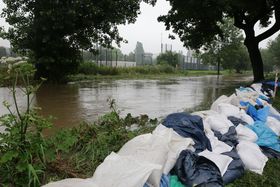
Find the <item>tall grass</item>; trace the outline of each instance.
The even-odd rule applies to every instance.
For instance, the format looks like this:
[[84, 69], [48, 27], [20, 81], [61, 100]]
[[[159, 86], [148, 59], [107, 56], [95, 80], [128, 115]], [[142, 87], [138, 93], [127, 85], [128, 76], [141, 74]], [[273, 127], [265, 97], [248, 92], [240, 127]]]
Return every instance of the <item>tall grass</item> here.
[[78, 72], [79, 74], [92, 75], [113, 75], [132, 74], [160, 74], [173, 73], [182, 72], [178, 70], [169, 65], [149, 65], [145, 66], [129, 67], [113, 67], [103, 66], [99, 66], [94, 63], [90, 62], [83, 62], [82, 64], [81, 62]]

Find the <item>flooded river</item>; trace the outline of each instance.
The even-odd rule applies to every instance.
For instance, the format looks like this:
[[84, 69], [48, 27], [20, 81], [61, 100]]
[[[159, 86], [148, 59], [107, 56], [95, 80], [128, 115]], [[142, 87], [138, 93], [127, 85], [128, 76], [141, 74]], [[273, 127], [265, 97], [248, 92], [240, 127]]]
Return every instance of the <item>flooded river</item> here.
[[[122, 115], [129, 113], [133, 115], [147, 114], [152, 118], [160, 118], [170, 113], [188, 110], [192, 110], [200, 106], [208, 105], [214, 101], [217, 97], [223, 94], [231, 94], [239, 85], [252, 80], [252, 77], [222, 77], [218, 80], [216, 76], [205, 76], [203, 77], [188, 77], [174, 78], [162, 80], [102, 80], [90, 82], [79, 83], [64, 85], [44, 85], [34, 97], [33, 104], [42, 108], [42, 115], [47, 116], [51, 115], [55, 118], [54, 122], [56, 127], [69, 127], [77, 125], [82, 121], [86, 121], [90, 122], [95, 120], [100, 116], [109, 111], [107, 99], [111, 98], [115, 99], [118, 107]], [[0, 100], [1, 104], [5, 99], [11, 103], [12, 99], [11, 93], [8, 88], [0, 88]], [[25, 104], [25, 100], [19, 89], [17, 94], [20, 106], [23, 110]], [[7, 110], [1, 105], [0, 108], [0, 115], [7, 113]]]

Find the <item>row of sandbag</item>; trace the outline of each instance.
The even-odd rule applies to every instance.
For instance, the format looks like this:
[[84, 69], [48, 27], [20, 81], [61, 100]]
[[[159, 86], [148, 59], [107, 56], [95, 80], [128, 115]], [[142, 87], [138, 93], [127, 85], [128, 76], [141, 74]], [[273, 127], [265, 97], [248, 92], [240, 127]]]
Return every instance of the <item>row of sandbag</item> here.
[[[258, 134], [247, 126], [255, 123], [254, 119], [247, 114], [245, 110], [239, 110], [240, 102], [251, 102], [256, 100], [261, 95], [254, 90], [248, 89], [238, 89], [235, 94], [229, 97], [223, 96], [216, 100], [209, 111], [205, 111], [197, 112], [192, 115], [185, 113], [177, 113], [169, 115], [151, 134], [146, 134], [138, 136], [125, 144], [118, 153], [111, 153], [96, 170], [93, 177], [88, 179], [68, 179], [45, 185], [49, 187], [60, 186], [80, 186], [84, 187], [89, 186], [97, 187], [124, 186], [134, 187], [153, 186], [159, 186], [163, 187], [204, 185], [211, 186], [222, 186], [242, 176], [245, 169], [261, 174], [267, 160], [268, 160], [256, 142], [259, 140]], [[275, 132], [279, 126], [279, 121], [270, 116], [272, 120]], [[273, 115], [279, 116], [279, 113], [269, 105], [267, 105]], [[270, 151], [270, 147], [264, 147]]]

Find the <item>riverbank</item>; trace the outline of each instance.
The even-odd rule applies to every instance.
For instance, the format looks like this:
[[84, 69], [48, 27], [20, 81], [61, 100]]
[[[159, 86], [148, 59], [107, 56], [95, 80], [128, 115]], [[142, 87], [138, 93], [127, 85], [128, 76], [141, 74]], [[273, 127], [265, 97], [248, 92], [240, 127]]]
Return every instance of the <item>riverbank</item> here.
[[[132, 118], [130, 115], [125, 118], [121, 118], [115, 113], [111, 113], [101, 120], [106, 120], [100, 123], [106, 126], [99, 132], [97, 134], [102, 133], [98, 138], [102, 138], [96, 142], [102, 142], [102, 146], [98, 145], [94, 145], [88, 146], [88, 142], [82, 142], [85, 143], [82, 147], [93, 148], [96, 152], [83, 152], [81, 155], [79, 151], [72, 152], [69, 157], [69, 155], [66, 157], [74, 158], [72, 156], [77, 154], [79, 156], [73, 156], [80, 161], [85, 159], [88, 162], [82, 162], [86, 165], [81, 165], [81, 162], [79, 162], [79, 167], [75, 174], [71, 173], [63, 173], [69, 177], [79, 177], [84, 178], [91, 177], [94, 170], [105, 157], [112, 151], [118, 151], [125, 142], [140, 134], [152, 132], [152, 130], [156, 127], [157, 121], [152, 121], [155, 123], [150, 123], [149, 119], [145, 115], [141, 120], [145, 119], [136, 131], [130, 131], [129, 128], [124, 128], [125, 125], [126, 127], [139, 122], [133, 121], [136, 119], [140, 119], [142, 118]], [[280, 169], [280, 163], [279, 159], [269, 159], [265, 167], [262, 175], [257, 174], [246, 170], [245, 174], [239, 179], [228, 185], [225, 187], [246, 187], [251, 186], [260, 187], [264, 186], [269, 187], [280, 186], [280, 182], [278, 178]], [[279, 93], [272, 104], [279, 110], [280, 108], [279, 102], [280, 98], [280, 94]], [[93, 127], [91, 126], [86, 126], [85, 130], [88, 131]], [[98, 160], [89, 160], [87, 159], [92, 159], [91, 154], [95, 155], [93, 157]], [[82, 131], [78, 131], [80, 135], [84, 133]], [[102, 155], [98, 153], [96, 153], [101, 151]], [[65, 172], [70, 172], [66, 170], [62, 170]], [[112, 125], [114, 124], [119, 124], [116, 126]], [[112, 141], [113, 137], [115, 137], [114, 141]], [[130, 125], [127, 126], [127, 121]], [[61, 177], [57, 175], [58, 179]], [[109, 126], [105, 125], [109, 123]], [[121, 133], [125, 133], [122, 136]], [[72, 163], [74, 161], [69, 161]]]

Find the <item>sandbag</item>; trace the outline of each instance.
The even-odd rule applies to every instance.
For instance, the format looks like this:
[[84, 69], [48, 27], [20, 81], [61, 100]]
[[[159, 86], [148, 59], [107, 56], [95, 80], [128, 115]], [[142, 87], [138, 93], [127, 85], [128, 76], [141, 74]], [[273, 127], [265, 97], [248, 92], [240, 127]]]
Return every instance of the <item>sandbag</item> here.
[[92, 179], [86, 179], [72, 178], [68, 178], [70, 179], [66, 179], [59, 181], [55, 182], [51, 182], [41, 187], [76, 187], [74, 186], [81, 187], [100, 187], [102, 186], [97, 186]]
[[244, 141], [255, 142], [259, 139], [258, 138], [257, 134], [246, 126], [244, 126], [240, 124], [240, 125], [237, 126], [235, 130], [236, 130], [237, 134], [238, 141]]
[[261, 151], [258, 145], [254, 143], [246, 141], [241, 141], [237, 146], [236, 148], [237, 152], [245, 166], [245, 168], [256, 173], [261, 174], [262, 174], [263, 170], [268, 159]]
[[240, 110], [239, 114], [236, 116], [234, 117], [237, 117], [244, 121], [248, 124], [249, 124], [249, 125], [254, 123], [254, 119], [243, 110]]
[[258, 140], [256, 142], [259, 146], [263, 146], [271, 148], [275, 150], [276, 151], [280, 152], [280, 141], [278, 136], [264, 123], [260, 121], [256, 121], [253, 125], [248, 125], [247, 127], [254, 131], [257, 135], [258, 136]]
[[205, 122], [209, 124], [211, 129], [215, 131], [218, 131], [222, 133], [223, 134], [227, 133], [229, 129], [229, 127], [233, 126], [233, 124], [228, 120], [226, 116], [222, 115], [210, 115], [212, 116], [208, 116], [205, 120]]
[[224, 115], [228, 117], [229, 116], [238, 116], [240, 111], [239, 107], [237, 107], [231, 104], [225, 103], [220, 103], [218, 106], [218, 111], [219, 113]]
[[232, 158], [233, 160], [229, 165], [226, 172], [223, 176], [223, 180], [225, 185], [230, 183], [239, 178], [243, 176], [245, 168], [245, 167], [240, 157], [237, 153], [236, 149], [234, 149], [229, 152], [222, 153], [224, 154], [222, 155], [226, 155]]
[[199, 111], [191, 113], [191, 115], [195, 115], [200, 116], [204, 121], [208, 116], [215, 115], [219, 115], [219, 113], [213, 110], [207, 110], [203, 111]]
[[[166, 174], [162, 175], [160, 183], [160, 186], [158, 187], [170, 187], [170, 176], [168, 175], [164, 175]], [[145, 183], [144, 187], [154, 187], [152, 186], [147, 183]]]
[[231, 99], [230, 97], [223, 95], [221, 96], [212, 103], [210, 110], [217, 111], [218, 113], [218, 105], [222, 103], [230, 103]]
[[169, 151], [168, 149], [167, 159], [165, 164], [163, 168], [163, 172], [165, 175], [169, 174], [169, 173], [174, 166], [181, 152], [182, 151], [186, 149], [191, 149], [189, 150], [195, 151], [193, 147], [194, 143], [194, 141], [190, 138], [184, 138], [177, 134], [173, 129], [169, 128], [166, 127], [161, 124], [156, 127], [156, 128], [153, 132], [154, 135], [159, 135], [165, 137], [168, 141], [168, 145]]
[[206, 150], [204, 151], [199, 153], [199, 154], [197, 155], [202, 156], [210, 160], [215, 163], [217, 167], [218, 167], [220, 172], [222, 176], [224, 175], [229, 165], [233, 160], [232, 158], [225, 155], [223, 155]]
[[126, 186], [133, 187], [143, 187], [145, 183], [151, 174], [153, 170], [158, 170], [162, 169], [160, 165], [152, 164], [144, 161], [140, 161], [134, 158], [134, 156], [121, 156], [115, 153], [112, 153], [108, 156], [107, 156], [103, 163], [98, 166], [92, 178], [93, 181], [100, 187], [122, 187]]
[[198, 186], [202, 185], [209, 186], [214, 186], [219, 187], [223, 186], [223, 182], [221, 174], [218, 167], [217, 167], [215, 163], [208, 159], [203, 156], [200, 156], [188, 150], [185, 150], [181, 152], [179, 157], [173, 170], [174, 174], [176, 174], [182, 183], [186, 185], [187, 186], [194, 186], [194, 185]]
[[232, 149], [232, 147], [221, 141], [215, 136], [213, 131], [209, 131], [211, 132], [206, 133], [207, 136], [210, 141], [212, 149], [212, 151], [219, 154], [225, 152], [231, 151]]
[[204, 128], [202, 118], [198, 116], [188, 114], [184, 112], [180, 113], [174, 113], [169, 115], [164, 119], [162, 124], [168, 128], [172, 128], [175, 132], [182, 136], [186, 138], [191, 138], [193, 139], [195, 143], [194, 147], [196, 150], [196, 152], [200, 152], [206, 149], [207, 149], [211, 151], [212, 150], [210, 142], [204, 132]]
[[277, 136], [280, 136], [280, 121], [278, 121], [278, 120], [274, 118], [269, 116], [267, 119], [267, 123], [266, 123], [269, 128], [274, 131]]
[[149, 134], [145, 134], [136, 137], [129, 141], [119, 150], [118, 154], [121, 156], [130, 156], [139, 161], [140, 162], [147, 162], [153, 164], [159, 165], [161, 167], [158, 169], [153, 171], [147, 182], [152, 185], [156, 187], [160, 185], [160, 179], [163, 173], [163, 168], [165, 164], [167, 159], [167, 155], [169, 150], [168, 145], [168, 139], [162, 136], [160, 136]]

